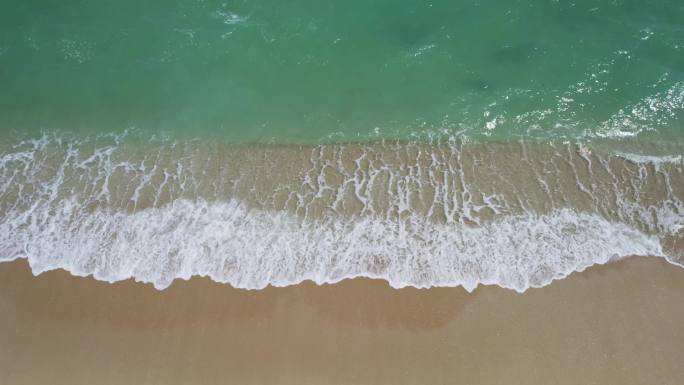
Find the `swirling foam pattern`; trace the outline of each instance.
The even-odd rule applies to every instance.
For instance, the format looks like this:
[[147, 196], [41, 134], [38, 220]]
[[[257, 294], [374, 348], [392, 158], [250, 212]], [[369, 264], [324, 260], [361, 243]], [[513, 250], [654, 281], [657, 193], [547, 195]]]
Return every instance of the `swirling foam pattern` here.
[[385, 279], [394, 287], [462, 286], [471, 291], [479, 284], [493, 284], [520, 291], [546, 284], [592, 265], [631, 255], [661, 256], [681, 265], [681, 251], [667, 246], [667, 239], [679, 239], [684, 225], [684, 166], [679, 158], [630, 157], [601, 152], [585, 145], [513, 142], [481, 144], [448, 141], [440, 143], [388, 142], [308, 146], [240, 145], [203, 140], [158, 139], [136, 132], [119, 135], [75, 136], [50, 132], [35, 138], [6, 138], [0, 145], [0, 260], [27, 258], [35, 273], [58, 268], [112, 282], [131, 278], [165, 288], [175, 279], [201, 275], [242, 288], [254, 289], [294, 284], [308, 279], [322, 284], [359, 276]]

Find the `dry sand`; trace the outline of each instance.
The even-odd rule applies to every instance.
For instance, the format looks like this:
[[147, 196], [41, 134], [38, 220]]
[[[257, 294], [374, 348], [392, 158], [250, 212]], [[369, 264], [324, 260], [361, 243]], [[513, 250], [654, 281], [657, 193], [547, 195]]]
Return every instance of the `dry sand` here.
[[24, 260], [0, 264], [0, 384], [460, 384], [684, 384], [684, 270], [656, 258], [633, 258], [572, 275], [549, 286], [521, 294], [495, 287], [479, 287], [472, 295], [459, 288], [392, 290], [385, 282], [358, 279], [321, 287], [308, 283], [290, 287], [251, 291], [238, 290], [200, 278], [176, 282], [164, 292], [132, 281], [109, 284], [55, 270], [34, 278]]

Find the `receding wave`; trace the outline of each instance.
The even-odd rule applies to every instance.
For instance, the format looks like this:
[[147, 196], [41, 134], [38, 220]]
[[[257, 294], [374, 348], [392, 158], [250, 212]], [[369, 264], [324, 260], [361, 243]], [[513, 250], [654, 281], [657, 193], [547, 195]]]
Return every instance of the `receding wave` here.
[[394, 287], [462, 286], [470, 291], [479, 284], [493, 284], [519, 291], [541, 286], [592, 265], [631, 255], [659, 256], [682, 265], [681, 239], [684, 227], [684, 166], [679, 159], [628, 156], [598, 150], [586, 145], [553, 143], [470, 143], [466, 141], [349, 143], [308, 146], [222, 143], [218, 141], [151, 138], [139, 133], [82, 137], [52, 133], [36, 138], [3, 138], [0, 142], [0, 261], [26, 257], [35, 273], [58, 268], [112, 282], [131, 278], [165, 288], [175, 279], [201, 275], [242, 288], [291, 285], [308, 279], [323, 284], [359, 276], [385, 279]]

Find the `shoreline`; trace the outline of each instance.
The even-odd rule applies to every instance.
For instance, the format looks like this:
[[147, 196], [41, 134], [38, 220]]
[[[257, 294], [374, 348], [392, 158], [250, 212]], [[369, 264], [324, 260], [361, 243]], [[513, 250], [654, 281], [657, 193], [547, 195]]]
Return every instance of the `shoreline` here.
[[76, 275], [94, 275], [109, 282], [131, 277], [165, 288], [173, 279], [201, 275], [239, 287], [252, 288], [296, 283], [308, 278], [323, 283], [356, 276], [382, 277], [396, 286], [454, 286], [458, 283], [471, 290], [482, 281], [521, 291], [594, 264], [629, 255], [668, 255], [678, 262], [680, 257], [663, 250], [663, 238], [680, 236], [684, 210], [684, 170], [680, 164], [636, 164], [625, 159], [571, 145], [364, 146], [326, 146], [304, 149], [233, 149], [210, 143], [144, 145], [133, 138], [74, 142], [57, 138], [24, 143], [4, 155], [0, 161], [0, 216], [0, 260], [27, 255], [35, 272], [65, 267]]
[[563, 276], [552, 277], [544, 284], [539, 286], [531, 285], [522, 290], [512, 287], [502, 286], [496, 282], [479, 282], [473, 287], [466, 287], [462, 282], [455, 282], [451, 284], [423, 286], [416, 286], [411, 284], [395, 285], [386, 277], [381, 275], [365, 274], [359, 274], [351, 276], [346, 276], [332, 280], [319, 281], [311, 277], [306, 277], [298, 281], [288, 282], [280, 284], [272, 282], [263, 287], [247, 287], [235, 286], [229, 281], [220, 281], [207, 274], [197, 274], [175, 277], [166, 287], [157, 287], [154, 282], [142, 280], [134, 276], [116, 279], [108, 279], [91, 272], [84, 275], [71, 271], [67, 268], [58, 266], [36, 272], [31, 268], [30, 258], [23, 256], [18, 256], [13, 259], [0, 260], [0, 264], [8, 264], [25, 263], [33, 276], [37, 278], [45, 274], [60, 272], [66, 273], [73, 277], [87, 279], [111, 285], [128, 282], [151, 287], [158, 291], [164, 291], [176, 282], [188, 282], [194, 280], [208, 280], [214, 284], [224, 285], [233, 290], [255, 291], [279, 289], [283, 289], [303, 285], [312, 285], [318, 287], [341, 284], [347, 281], [362, 281], [381, 282], [394, 290], [412, 289], [417, 290], [448, 289], [461, 289], [470, 294], [479, 289], [488, 287], [512, 291], [518, 294], [525, 294], [528, 290], [542, 289], [576, 274], [580, 274], [593, 268], [604, 267], [630, 259], [659, 259], [676, 268], [684, 269], [684, 264], [680, 263], [679, 259], [684, 258], [684, 238], [672, 236], [663, 240], [663, 249], [673, 255], [641, 255], [619, 256], [603, 261], [597, 261], [593, 264], [584, 266], [578, 266], [574, 269], [566, 272]]
[[268, 149], [275, 150], [287, 150], [308, 149], [322, 147], [381, 147], [412, 146], [437, 147], [452, 146], [501, 147], [526, 145], [534, 147], [553, 146], [580, 146], [609, 155], [619, 156], [630, 151], [636, 151], [639, 155], [657, 157], [677, 157], [684, 145], [678, 136], [658, 136], [648, 132], [642, 133], [632, 136], [601, 136], [593, 135], [585, 136], [533, 137], [515, 136], [507, 137], [480, 135], [468, 135], [468, 132], [460, 131], [449, 132], [442, 129], [420, 133], [413, 133], [398, 135], [370, 134], [366, 137], [354, 137], [339, 139], [340, 136], [333, 133], [307, 141], [290, 141], [283, 137], [265, 137], [254, 140], [243, 140], [227, 137], [221, 132], [187, 132], [172, 130], [163, 130], [157, 132], [149, 128], [129, 127], [98, 131], [58, 128], [20, 129], [6, 127], [0, 137], [6, 144], [39, 140], [52, 140], [57, 138], [65, 140], [100, 141], [115, 139], [122, 143], [128, 140], [149, 142], [155, 145], [178, 143], [190, 143], [205, 144], [238, 150]]
[[531, 289], [522, 294], [496, 287], [479, 287], [471, 294], [460, 288], [392, 289], [385, 282], [366, 279], [347, 280], [337, 284], [317, 286], [309, 281], [295, 286], [249, 291], [236, 289], [201, 278], [175, 282], [164, 292], [130, 280], [112, 284], [72, 276], [64, 271], [53, 271], [34, 277], [24, 260], [0, 264], [0, 382], [8, 384], [51, 383], [57, 384], [98, 382], [105, 384], [146, 382], [152, 384], [274, 383], [321, 384], [346, 383], [474, 383], [478, 384], [675, 383], [684, 375], [681, 359], [684, 349], [684, 336], [679, 329], [684, 319], [684, 270], [658, 258], [635, 257], [600, 266], [595, 266], [540, 289]]

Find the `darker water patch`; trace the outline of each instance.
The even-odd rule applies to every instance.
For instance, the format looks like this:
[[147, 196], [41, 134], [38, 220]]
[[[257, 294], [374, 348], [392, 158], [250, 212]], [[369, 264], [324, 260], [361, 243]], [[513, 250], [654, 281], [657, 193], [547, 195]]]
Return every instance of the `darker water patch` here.
[[529, 61], [534, 57], [538, 50], [538, 48], [536, 44], [529, 42], [525, 42], [525, 43], [509, 44], [503, 46], [497, 49], [491, 54], [491, 58], [495, 63], [503, 65], [512, 64], [523, 64]]
[[446, 25], [450, 22], [449, 17], [451, 6], [446, 3], [440, 4], [427, 4], [421, 1], [412, 0], [407, 4], [399, 6], [394, 2], [388, 2], [379, 7], [375, 21], [380, 34], [384, 39], [396, 45], [407, 48], [414, 47], [424, 43], [437, 34]]
[[427, 24], [421, 23], [399, 23], [388, 26], [388, 33], [391, 40], [400, 45], [409, 47], [418, 45], [427, 40], [432, 33], [432, 29]]
[[464, 88], [473, 91], [481, 92], [484, 91], [489, 91], [493, 89], [493, 85], [490, 81], [480, 78], [468, 78], [460, 81], [460, 85]]

